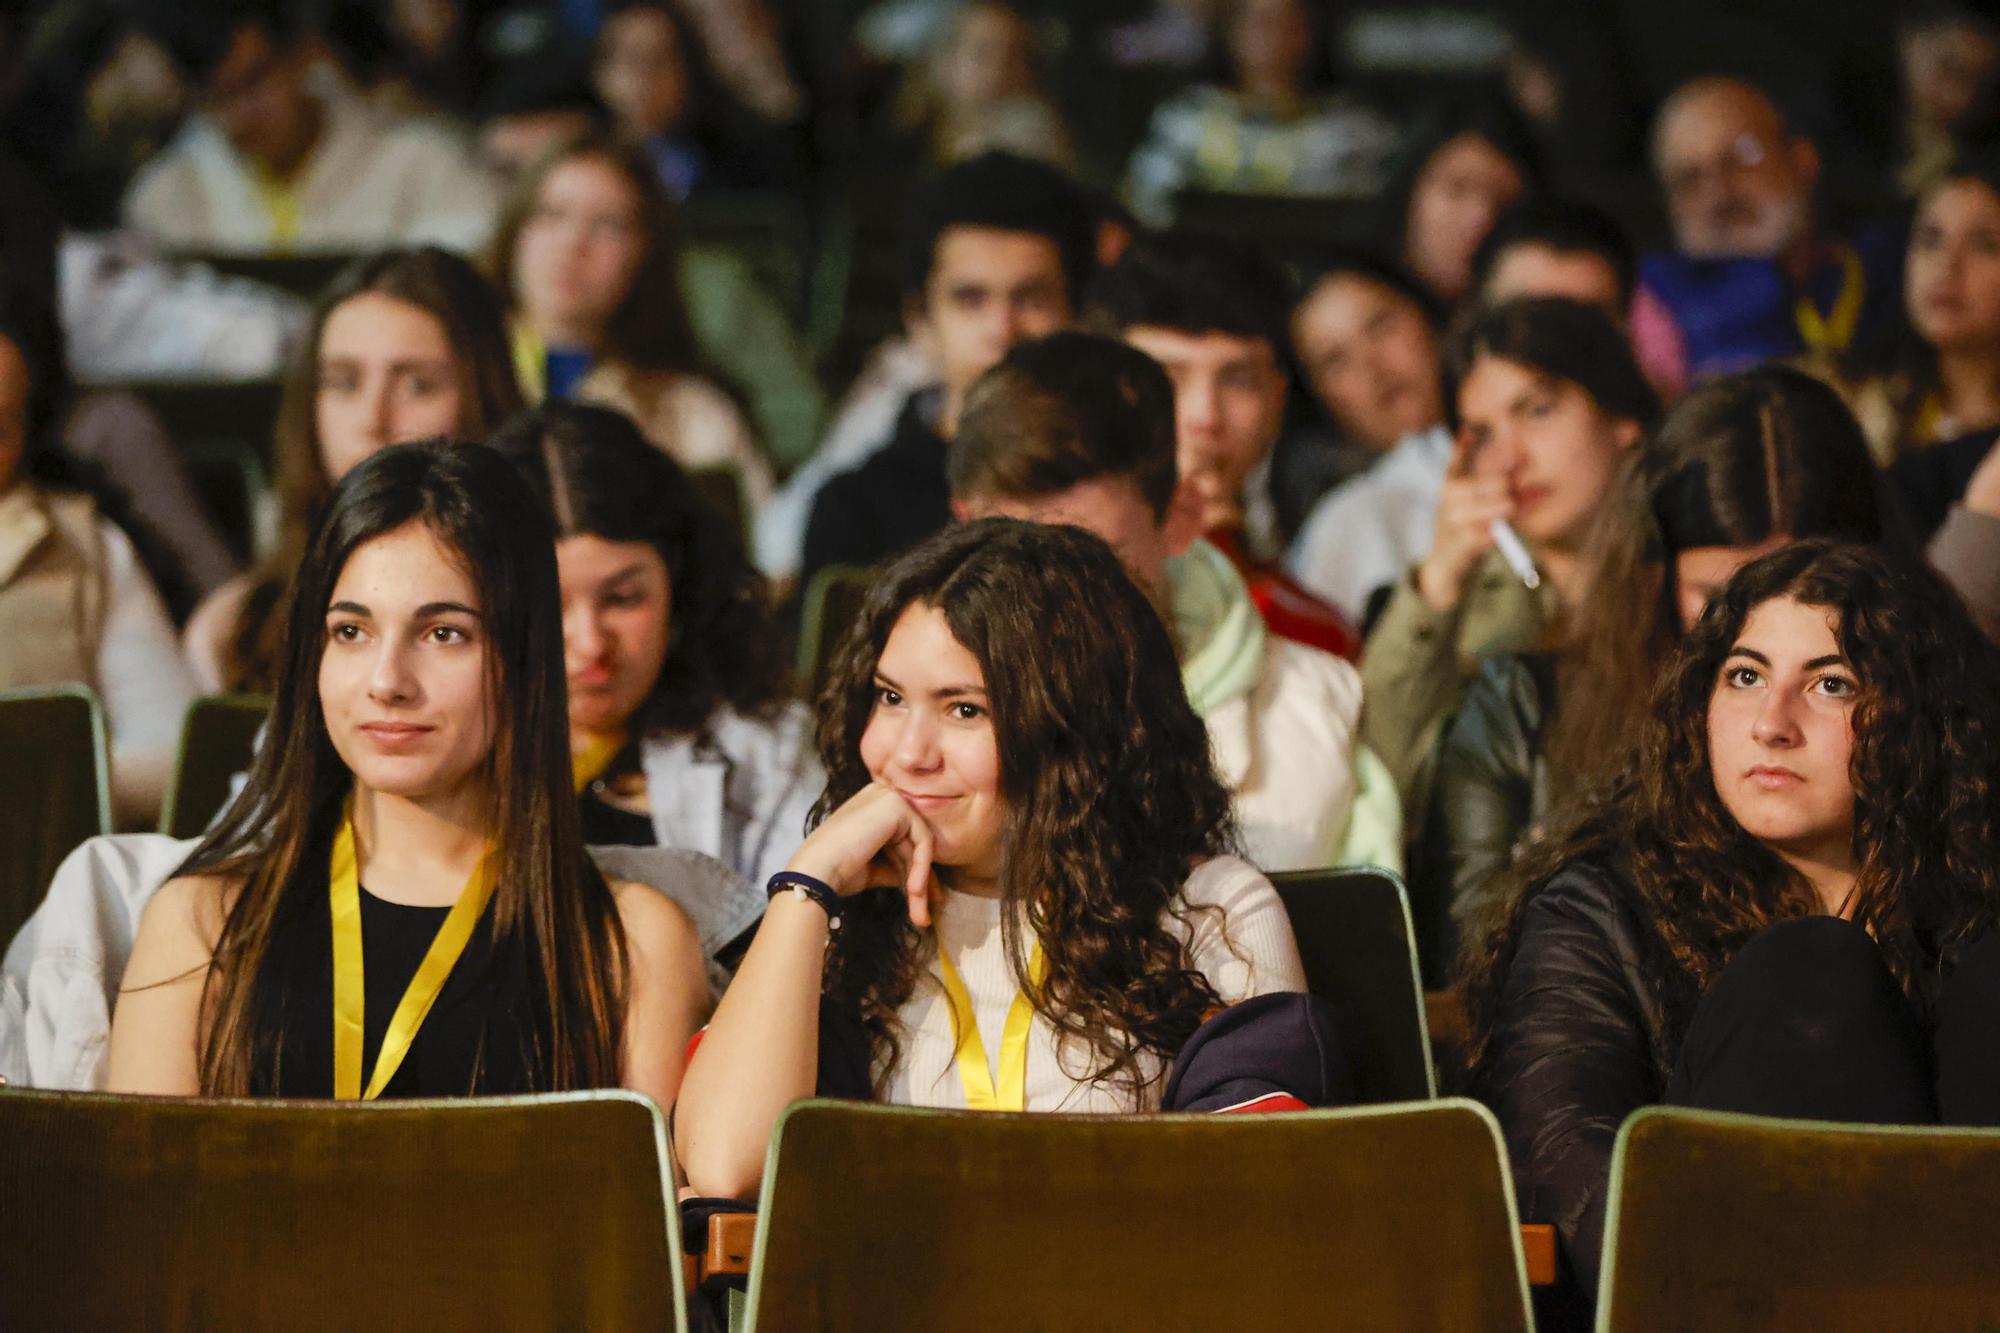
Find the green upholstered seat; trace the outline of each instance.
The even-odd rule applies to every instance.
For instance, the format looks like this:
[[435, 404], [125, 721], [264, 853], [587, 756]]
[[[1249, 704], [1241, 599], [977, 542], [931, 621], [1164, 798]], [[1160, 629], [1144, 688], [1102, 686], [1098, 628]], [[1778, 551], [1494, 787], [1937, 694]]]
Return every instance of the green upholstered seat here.
[[183, 839], [201, 834], [228, 801], [232, 777], [248, 768], [257, 734], [269, 715], [271, 699], [260, 695], [215, 695], [196, 700], [190, 707], [183, 728], [173, 777], [162, 809], [160, 832]]
[[82, 685], [0, 692], [0, 846], [0, 950], [38, 906], [61, 859], [87, 838], [112, 831], [106, 730], [101, 706], [95, 695]]
[[749, 1326], [758, 1330], [1199, 1329], [1524, 1329], [1529, 1323], [1520, 1241], [1499, 1132], [1490, 1114], [1473, 1102], [1447, 1100], [1408, 1105], [1269, 1115], [1078, 1116], [953, 1112], [820, 1101], [797, 1102], [781, 1118], [766, 1168], [751, 1275]]
[[1599, 1308], [1600, 1330], [1701, 1330], [1705, 1333], [1793, 1328], [1829, 1333], [1851, 1330], [2000, 1330], [2000, 1244], [1995, 1237], [1995, 1215], [2000, 1206], [2000, 1130], [1830, 1124], [1655, 1107], [1633, 1114], [1620, 1130], [1614, 1153]]
[[0, 1090], [0, 1323], [10, 1328], [673, 1329], [683, 1326], [678, 1235], [663, 1115], [652, 1101], [624, 1091], [494, 1099], [358, 1103], [199, 1100]]

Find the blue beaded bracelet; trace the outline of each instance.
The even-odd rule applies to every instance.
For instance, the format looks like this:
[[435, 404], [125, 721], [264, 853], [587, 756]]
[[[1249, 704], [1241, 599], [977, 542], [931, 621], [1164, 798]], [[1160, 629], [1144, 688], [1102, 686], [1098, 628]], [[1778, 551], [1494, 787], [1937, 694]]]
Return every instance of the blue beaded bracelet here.
[[830, 930], [838, 929], [841, 923], [842, 899], [831, 886], [816, 878], [795, 871], [783, 870], [773, 875], [767, 882], [767, 897], [773, 897], [782, 892], [791, 891], [801, 898], [817, 903], [827, 915]]

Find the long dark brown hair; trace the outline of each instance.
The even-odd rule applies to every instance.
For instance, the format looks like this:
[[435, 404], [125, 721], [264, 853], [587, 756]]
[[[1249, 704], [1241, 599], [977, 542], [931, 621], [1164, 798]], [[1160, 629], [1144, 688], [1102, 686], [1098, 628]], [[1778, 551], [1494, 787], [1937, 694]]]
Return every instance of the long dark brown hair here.
[[[1187, 702], [1175, 653], [1164, 624], [1105, 543], [1080, 529], [991, 518], [945, 530], [896, 562], [879, 578], [845, 640], [818, 703], [819, 743], [830, 781], [815, 811], [816, 822], [871, 781], [858, 749], [876, 701], [876, 664], [901, 613], [919, 603], [942, 611], [954, 637], [979, 661], [988, 694], [1006, 812], [999, 881], [1007, 904], [1021, 904], [1047, 962], [1046, 980], [1037, 988], [1024, 976], [1018, 913], [1003, 912], [1003, 935], [1019, 986], [1060, 1037], [1084, 1041], [1094, 1057], [1092, 1081], [1119, 1080], [1136, 1091], [1145, 1081], [1136, 1061], [1147, 1052], [1169, 1061], [1220, 998], [1167, 920], [1189, 920], [1182, 884], [1198, 861], [1233, 850], [1235, 831], [1229, 794], [1213, 770], [1206, 728]], [[900, 1052], [896, 1017], [924, 969], [924, 937], [908, 924], [903, 896], [883, 891], [853, 899], [829, 962], [828, 993], [858, 1006], [880, 1062], [891, 1068]]]
[[667, 569], [671, 613], [667, 658], [632, 723], [649, 734], [701, 732], [717, 708], [727, 705], [748, 716], [768, 716], [788, 701], [786, 661], [764, 578], [749, 564], [735, 527], [701, 495], [683, 468], [645, 438], [627, 416], [601, 407], [551, 402], [518, 415], [493, 436], [492, 447], [513, 462], [552, 515], [558, 539], [586, 533], [613, 542], [644, 542], [656, 549]]
[[1587, 580], [1558, 669], [1557, 705], [1546, 748], [1552, 805], [1588, 788], [1628, 761], [1645, 715], [1647, 689], [1681, 637], [1673, 562], [1680, 552], [1707, 547], [1752, 547], [1774, 539], [1824, 537], [1864, 544], [1881, 543], [1894, 532], [1882, 486], [1859, 427], [1836, 392], [1811, 375], [1787, 368], [1768, 367], [1709, 380], [1678, 401], [1650, 442], [1629, 456], [1586, 546]]
[[1533, 850], [1513, 872], [1497, 914], [1466, 958], [1467, 997], [1474, 1035], [1468, 1058], [1476, 1083], [1493, 1057], [1493, 1037], [1527, 907], [1547, 882], [1567, 867], [1586, 864], [1608, 875], [1626, 897], [1662, 1023], [1651, 1054], [1664, 1080], [1701, 995], [1752, 936], [1775, 921], [1816, 913], [1820, 903], [1801, 875], [1733, 819], [1717, 794], [1709, 764], [1706, 718], [1723, 664], [1754, 607], [1784, 597], [1835, 613], [1840, 651], [1859, 679], [1860, 695], [1852, 715], [1853, 850], [1858, 867], [1852, 919], [1867, 930], [1913, 1006], [1926, 1013], [1961, 950], [2000, 919], [2000, 693], [2000, 651], [1981, 634], [1956, 594], [1924, 565], [1896, 553], [1821, 540], [1799, 541], [1746, 566], [1715, 596], [1672, 657], [1654, 689], [1636, 771], [1582, 807], [1565, 831]]
[[341, 571], [360, 545], [417, 522], [460, 559], [478, 589], [486, 647], [487, 696], [500, 711], [483, 773], [497, 860], [487, 964], [518, 980], [529, 1001], [521, 1062], [533, 1091], [617, 1084], [626, 966], [625, 942], [611, 894], [585, 855], [571, 779], [557, 573], [547, 516], [509, 465], [489, 449], [437, 442], [388, 448], [359, 464], [338, 484], [293, 586], [271, 726], [244, 789], [178, 872], [241, 881], [223, 924], [202, 1005], [200, 1060], [203, 1093], [238, 1096], [275, 1085], [282, 1060], [286, 977], [326, 936], [325, 860], [353, 779], [330, 741], [317, 689], [327, 607]]
[[469, 261], [442, 249], [427, 246], [389, 250], [358, 260], [340, 273], [321, 295], [284, 379], [273, 435], [275, 483], [280, 508], [277, 546], [252, 574], [252, 587], [223, 650], [223, 684], [232, 691], [270, 692], [283, 659], [283, 613], [294, 573], [298, 570], [335, 484], [324, 463], [317, 427], [321, 335], [333, 313], [351, 299], [366, 294], [384, 295], [422, 310], [441, 325], [455, 357], [461, 417], [453, 436], [479, 440], [522, 405], [498, 297]]
[[523, 174], [504, 205], [485, 265], [509, 312], [518, 312], [520, 299], [514, 275], [521, 232], [534, 217], [546, 181], [561, 166], [580, 159], [597, 160], [615, 172], [632, 191], [638, 207], [643, 252], [622, 300], [610, 317], [598, 354], [642, 371], [691, 372], [705, 369], [686, 309], [679, 278], [680, 239], [675, 207], [643, 149], [622, 144], [606, 133], [591, 132], [554, 147]]

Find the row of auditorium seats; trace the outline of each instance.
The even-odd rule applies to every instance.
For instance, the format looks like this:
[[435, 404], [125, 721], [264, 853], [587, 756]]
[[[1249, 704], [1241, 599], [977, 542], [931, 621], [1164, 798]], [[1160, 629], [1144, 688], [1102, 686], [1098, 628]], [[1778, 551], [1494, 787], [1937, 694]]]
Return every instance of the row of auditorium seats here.
[[[1530, 1271], [1496, 1123], [1483, 1107], [1459, 1099], [1265, 1116], [1012, 1116], [817, 1102], [796, 1103], [779, 1122], [752, 1229], [683, 1234], [664, 1114], [647, 1099], [619, 1092], [502, 1099], [360, 1104], [202, 1101], [0, 1089], [0, 1314], [10, 1327], [685, 1328], [724, 1309], [730, 1329], [1531, 1329]], [[1985, 1214], [2000, 1185], [2000, 1131], [1850, 1127], [1658, 1108], [1633, 1115], [1616, 1140], [1600, 1330], [1974, 1329], [2000, 1321]]]

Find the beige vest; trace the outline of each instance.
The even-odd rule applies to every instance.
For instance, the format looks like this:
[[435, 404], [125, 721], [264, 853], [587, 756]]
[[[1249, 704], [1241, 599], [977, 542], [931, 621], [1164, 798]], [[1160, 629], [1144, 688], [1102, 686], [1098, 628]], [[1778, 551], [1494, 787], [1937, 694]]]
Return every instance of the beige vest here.
[[103, 625], [105, 598], [104, 552], [94, 503], [88, 497], [44, 492], [25, 482], [0, 495], [0, 688], [17, 688], [75, 682], [96, 686], [95, 667]]

